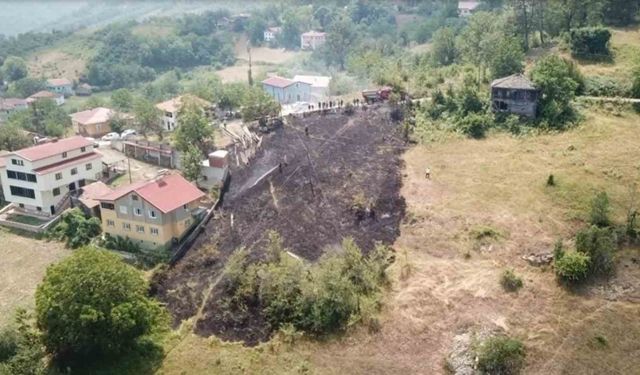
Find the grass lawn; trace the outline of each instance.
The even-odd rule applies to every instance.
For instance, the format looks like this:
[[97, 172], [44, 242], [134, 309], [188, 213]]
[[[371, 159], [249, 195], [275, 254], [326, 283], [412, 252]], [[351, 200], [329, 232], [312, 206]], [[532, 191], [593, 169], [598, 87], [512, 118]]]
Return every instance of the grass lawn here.
[[10, 322], [17, 307], [30, 308], [34, 306], [34, 296], [35, 290], [45, 273], [47, 266], [57, 262], [71, 254], [71, 250], [65, 249], [63, 243], [53, 242], [48, 242], [18, 235], [0, 228], [0, 254], [1, 258], [0, 265], [0, 328]]
[[19, 223], [35, 226], [37, 226], [41, 225], [47, 221], [45, 221], [40, 219], [32, 216], [28, 216], [24, 215], [14, 214], [15, 215], [10, 215], [8, 218], [9, 221], [13, 221]]

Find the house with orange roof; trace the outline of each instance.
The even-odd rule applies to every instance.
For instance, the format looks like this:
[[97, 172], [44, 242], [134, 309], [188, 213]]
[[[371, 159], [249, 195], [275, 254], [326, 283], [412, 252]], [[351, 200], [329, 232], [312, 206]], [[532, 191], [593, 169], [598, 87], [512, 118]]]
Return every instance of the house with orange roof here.
[[0, 156], [3, 160], [0, 164], [0, 178], [6, 201], [10, 202], [26, 211], [45, 216], [51, 216], [60, 212], [69, 200], [70, 193], [75, 191], [89, 183], [100, 179], [102, 174], [102, 155], [94, 150], [93, 142], [81, 136], [75, 136], [68, 138], [57, 140], [22, 149]]
[[301, 50], [314, 50], [321, 46], [325, 44], [327, 35], [325, 32], [309, 31], [301, 34]]
[[27, 98], [27, 101], [30, 103], [43, 100], [53, 100], [56, 104], [56, 105], [60, 106], [65, 103], [65, 99], [64, 94], [44, 90], [34, 94]]
[[103, 196], [95, 198], [100, 204], [103, 232], [113, 237], [128, 238], [145, 249], [169, 248], [173, 243], [178, 243], [193, 225], [204, 211], [199, 206], [199, 202], [205, 194], [179, 174], [169, 174], [147, 181], [143, 181], [120, 187]]
[[75, 133], [88, 137], [98, 138], [112, 131], [110, 123], [113, 118], [118, 118], [123, 120], [129, 124], [133, 122], [133, 116], [115, 111], [111, 109], [102, 107], [92, 109], [74, 113], [70, 115]]

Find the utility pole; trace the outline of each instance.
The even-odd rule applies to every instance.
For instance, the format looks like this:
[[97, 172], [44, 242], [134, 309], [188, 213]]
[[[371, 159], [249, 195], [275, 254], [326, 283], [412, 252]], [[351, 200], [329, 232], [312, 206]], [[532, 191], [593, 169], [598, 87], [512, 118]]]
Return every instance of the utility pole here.
[[131, 185], [132, 181], [131, 171], [130, 162], [130, 157], [127, 157], [128, 167], [129, 182]]
[[251, 47], [251, 42], [249, 41], [247, 46], [247, 50], [249, 59], [248, 81], [248, 82], [250, 86], [253, 86], [252, 67]]

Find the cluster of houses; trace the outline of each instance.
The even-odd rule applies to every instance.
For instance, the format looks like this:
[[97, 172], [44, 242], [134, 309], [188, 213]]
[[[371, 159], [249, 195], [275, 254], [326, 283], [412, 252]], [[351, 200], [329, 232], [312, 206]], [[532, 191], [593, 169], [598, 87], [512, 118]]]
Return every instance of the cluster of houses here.
[[17, 111], [28, 109], [31, 104], [43, 100], [52, 100], [56, 105], [60, 106], [65, 103], [65, 98], [74, 95], [91, 95], [91, 86], [84, 84], [78, 85], [74, 91], [73, 82], [65, 78], [57, 78], [55, 79], [48, 79], [45, 84], [45, 89], [34, 94], [25, 99], [19, 98], [0, 98], [0, 122], [4, 121], [13, 113]]
[[[300, 35], [300, 48], [303, 50], [314, 50], [318, 48], [323, 45], [326, 41], [327, 33], [311, 30]], [[282, 27], [269, 27], [263, 31], [263, 40], [268, 43], [275, 41], [278, 36], [282, 31]]]
[[[105, 175], [102, 154], [95, 149], [93, 142], [82, 136], [73, 136], [0, 155], [0, 181], [5, 200], [11, 204], [2, 211], [11, 210], [45, 219], [55, 217], [75, 202], [89, 215], [95, 216], [101, 220], [103, 232], [114, 237], [129, 238], [140, 246], [147, 249], [166, 248], [179, 242], [204, 213], [201, 203], [206, 194], [178, 173], [163, 173], [152, 179], [134, 183], [113, 189], [103, 182]], [[214, 179], [226, 177], [228, 165], [226, 151], [220, 150], [211, 154], [203, 171]]]

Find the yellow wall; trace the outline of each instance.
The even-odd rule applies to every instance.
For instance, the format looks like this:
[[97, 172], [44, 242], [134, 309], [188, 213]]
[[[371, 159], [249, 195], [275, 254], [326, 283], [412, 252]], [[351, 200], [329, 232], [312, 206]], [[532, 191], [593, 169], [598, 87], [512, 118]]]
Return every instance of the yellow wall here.
[[[134, 220], [126, 220], [118, 218], [115, 210], [101, 209], [102, 223], [102, 230], [110, 235], [115, 237], [119, 236], [124, 238], [128, 237], [135, 242], [146, 248], [153, 248], [168, 245], [174, 237], [180, 239], [185, 232], [190, 228], [194, 221], [191, 215], [182, 220], [174, 222], [168, 222], [163, 225], [156, 225]], [[158, 228], [158, 235], [151, 235], [151, 228]], [[138, 232], [136, 226], [144, 226], [144, 233]], [[125, 230], [122, 223], [128, 223], [130, 226], [130, 230]], [[110, 226], [108, 221], [112, 221], [114, 225]]]

